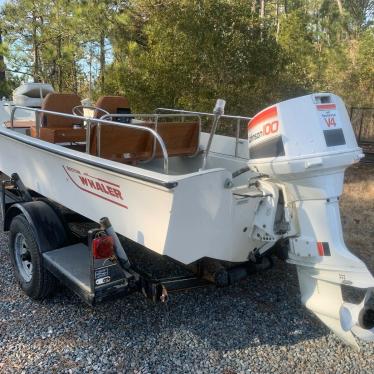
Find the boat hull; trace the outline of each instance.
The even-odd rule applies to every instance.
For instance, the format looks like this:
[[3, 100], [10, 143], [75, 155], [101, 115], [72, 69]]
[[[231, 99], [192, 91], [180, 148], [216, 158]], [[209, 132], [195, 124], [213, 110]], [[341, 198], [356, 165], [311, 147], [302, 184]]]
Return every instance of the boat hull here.
[[0, 132], [0, 170], [8, 175], [16, 172], [28, 188], [96, 222], [105, 216], [109, 217], [116, 231], [120, 234], [162, 255], [166, 255], [187, 265], [205, 256], [226, 261], [239, 262], [246, 261], [252, 245], [247, 229], [252, 226], [258, 199], [235, 199], [231, 189], [225, 188], [225, 182], [231, 175], [226, 169], [214, 169], [178, 176], [171, 176], [109, 161], [54, 145], [2, 128]]

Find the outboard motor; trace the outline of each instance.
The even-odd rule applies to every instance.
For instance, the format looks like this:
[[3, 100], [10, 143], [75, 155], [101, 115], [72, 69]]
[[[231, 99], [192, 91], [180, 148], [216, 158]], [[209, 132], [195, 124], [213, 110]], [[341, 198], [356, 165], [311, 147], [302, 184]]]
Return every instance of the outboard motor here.
[[[256, 115], [248, 124], [249, 151], [250, 155], [249, 167], [266, 176], [276, 184], [283, 193], [285, 210], [290, 222], [296, 229], [296, 235], [289, 238], [290, 247], [288, 255], [288, 263], [296, 264], [301, 292], [302, 302], [312, 311], [331, 329], [347, 343], [357, 346], [354, 336], [367, 341], [374, 341], [374, 308], [369, 304], [374, 285], [374, 279], [364, 263], [348, 250], [343, 239], [339, 208], [339, 198], [342, 193], [345, 168], [359, 161], [363, 157], [362, 150], [358, 147], [345, 105], [338, 96], [327, 93], [319, 93], [288, 100], [267, 108]], [[361, 305], [343, 302], [341, 285], [367, 290]]]
[[13, 104], [15, 105], [40, 108], [42, 105], [43, 100], [47, 95], [49, 93], [53, 93], [54, 91], [53, 87], [49, 84], [41, 83], [25, 83], [16, 88], [13, 92]]

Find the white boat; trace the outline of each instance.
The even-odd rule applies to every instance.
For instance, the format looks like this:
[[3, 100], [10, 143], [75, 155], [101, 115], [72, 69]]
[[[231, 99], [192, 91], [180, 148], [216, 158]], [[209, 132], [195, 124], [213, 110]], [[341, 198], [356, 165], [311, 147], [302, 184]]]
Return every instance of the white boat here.
[[[223, 115], [224, 101], [218, 101], [213, 114], [166, 109], [159, 109], [156, 114], [131, 114], [125, 100], [103, 117], [95, 108], [96, 118], [73, 115], [71, 110], [78, 98], [47, 95], [41, 109], [14, 106], [10, 122], [14, 121], [14, 111], [23, 110], [39, 113], [42, 119], [27, 135], [12, 128], [0, 127], [0, 170], [13, 177], [3, 189], [4, 230], [11, 230], [11, 251], [17, 277], [26, 293], [35, 298], [44, 297], [50, 289], [35, 283], [35, 272], [49, 279], [51, 273], [89, 302], [103, 298], [104, 293], [112, 294], [124, 278], [127, 287], [133, 282], [140, 284], [143, 292], [148, 293], [150, 285], [139, 274], [132, 271], [117, 235], [131, 240], [159, 254], [207, 274], [218, 283], [226, 284], [247, 271], [253, 265], [269, 258], [270, 254], [278, 254], [297, 267], [303, 303], [348, 344], [357, 346], [356, 339], [374, 340], [374, 310], [370, 307], [374, 280], [364, 263], [347, 249], [343, 240], [338, 201], [342, 191], [345, 168], [361, 159], [362, 151], [358, 147], [343, 101], [335, 95], [323, 93], [304, 96], [273, 105], [253, 117]], [[103, 226], [89, 241], [71, 244], [64, 226], [51, 208], [57, 204]], [[112, 239], [115, 255], [107, 256], [112, 267], [120, 267], [126, 273], [122, 277], [108, 270], [101, 262], [105, 256], [97, 256], [95, 251], [108, 246], [107, 236]], [[365, 290], [365, 298], [360, 305], [343, 300], [341, 286]], [[217, 135], [216, 129], [220, 119], [235, 120], [238, 127], [236, 137]], [[26, 220], [32, 229], [45, 269], [34, 259], [29, 239], [22, 228]], [[211, 133], [201, 132], [201, 120], [205, 115], [213, 119]], [[248, 140], [239, 138], [239, 125], [248, 125]], [[167, 287], [160, 283], [154, 295], [165, 299]], [[81, 259], [92, 252], [94, 261]], [[57, 108], [60, 101], [66, 103], [62, 111]], [[65, 107], [70, 102], [70, 113]]]

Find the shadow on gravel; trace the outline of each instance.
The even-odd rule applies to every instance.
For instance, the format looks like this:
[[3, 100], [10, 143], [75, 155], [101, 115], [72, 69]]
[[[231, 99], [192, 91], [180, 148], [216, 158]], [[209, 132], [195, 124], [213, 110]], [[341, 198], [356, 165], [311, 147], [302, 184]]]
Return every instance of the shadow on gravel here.
[[[36, 373], [40, 370], [51, 372], [93, 372], [89, 368], [97, 366], [100, 372], [110, 371], [141, 373], [128, 368], [145, 368], [144, 373], [155, 372], [188, 372], [191, 364], [203, 367], [209, 356], [209, 367], [223, 366], [236, 367], [252, 355], [261, 357], [263, 351], [277, 349], [281, 355], [303, 342], [316, 340], [328, 334], [327, 330], [300, 305], [297, 277], [294, 268], [277, 260], [273, 269], [253, 276], [239, 284], [225, 288], [208, 287], [171, 294], [168, 304], [154, 304], [139, 293], [91, 307], [87, 306], [70, 291], [62, 287], [49, 299], [42, 302], [31, 301], [16, 285], [8, 255], [6, 234], [0, 232], [0, 348], [4, 354], [0, 359], [0, 372], [5, 368], [11, 368], [10, 372], [17, 372], [21, 369], [26, 369], [26, 373]], [[167, 263], [167, 272], [172, 268]]]
[[[219, 288], [212, 286], [171, 294], [168, 304], [154, 304], [137, 293], [124, 298], [107, 302], [92, 308], [84, 304], [66, 289], [62, 289], [55, 297], [42, 303], [43, 307], [58, 318], [61, 307], [71, 315], [71, 329], [85, 331], [88, 339], [100, 339], [100, 333], [113, 334], [117, 342], [127, 343], [131, 341], [130, 346], [143, 338], [155, 342], [166, 339], [171, 341], [190, 340], [197, 340], [207, 348], [217, 351], [225, 351], [266, 345], [271, 346], [288, 346], [297, 344], [302, 341], [316, 339], [327, 335], [327, 330], [300, 305], [297, 278], [293, 268], [278, 261], [274, 269], [255, 276], [234, 286]], [[60, 322], [66, 325], [66, 320]]]
[[[62, 288], [51, 298], [42, 302], [33, 302], [16, 286], [9, 262], [4, 236], [0, 234], [1, 247], [0, 254], [0, 348], [4, 354], [0, 361], [0, 373], [2, 366], [12, 368], [17, 373], [22, 367], [26, 373], [49, 372], [110, 372], [157, 373], [196, 372], [190, 368], [235, 368], [248, 367], [252, 359], [261, 367], [261, 359], [268, 360], [264, 354], [287, 360], [287, 351], [297, 355], [304, 349], [314, 349], [322, 344], [321, 337], [326, 342], [327, 330], [300, 305], [297, 277], [293, 268], [277, 260], [274, 268], [264, 273], [256, 275], [234, 286], [219, 289], [213, 286], [172, 294], [167, 305], [154, 304], [138, 293], [102, 304], [92, 308], [86, 305], [67, 289]], [[309, 356], [304, 352], [304, 362]]]
[[154, 304], [138, 292], [123, 298], [106, 302], [93, 307], [87, 306], [70, 291], [61, 286], [54, 296], [40, 303], [32, 301], [25, 296], [15, 283], [4, 242], [0, 252], [2, 283], [0, 293], [0, 304], [9, 303], [11, 307], [32, 309], [36, 310], [31, 316], [31, 326], [40, 324], [40, 315], [46, 316], [49, 323], [55, 326], [57, 331], [75, 333], [87, 340], [99, 341], [104, 335], [111, 334], [116, 341], [131, 344], [142, 338], [155, 342], [164, 339], [172, 339], [177, 333], [178, 339], [196, 340], [213, 350], [224, 351], [264, 345], [273, 346], [286, 346], [293, 345], [305, 340], [317, 339], [327, 334], [327, 330], [300, 305], [297, 276], [294, 268], [276, 259], [274, 268], [262, 273], [257, 274], [233, 286], [222, 288], [211, 286], [171, 294], [167, 304]]

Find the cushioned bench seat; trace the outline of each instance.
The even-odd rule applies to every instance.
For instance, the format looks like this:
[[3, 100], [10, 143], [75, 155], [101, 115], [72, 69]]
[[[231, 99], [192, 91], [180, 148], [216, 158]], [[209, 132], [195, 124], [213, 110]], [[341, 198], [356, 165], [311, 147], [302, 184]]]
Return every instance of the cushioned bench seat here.
[[149, 160], [152, 156], [153, 150], [153, 137], [148, 132], [106, 124], [101, 126], [100, 133], [100, 154], [98, 154], [97, 139], [97, 126], [92, 126], [91, 129], [90, 154], [99, 156], [106, 159], [126, 163]]
[[[160, 145], [156, 141], [156, 150], [154, 155], [154, 138], [152, 134], [140, 130], [105, 124], [101, 126], [101, 136], [100, 157], [125, 163], [131, 163], [150, 160], [153, 156], [157, 158], [162, 158], [163, 156]], [[157, 124], [157, 131], [165, 143], [169, 157], [178, 156], [192, 156], [196, 154], [199, 146], [199, 124], [192, 122], [166, 122]], [[91, 136], [90, 153], [94, 155], [98, 155], [96, 125], [91, 128]], [[155, 130], [155, 123], [143, 124]]]
[[[116, 161], [127, 163], [133, 163], [139, 161], [146, 161], [154, 158], [161, 158], [163, 157], [160, 145], [157, 141], [155, 150], [154, 147], [154, 137], [149, 133], [139, 130], [105, 124], [101, 126], [101, 134], [100, 157]], [[165, 143], [169, 157], [178, 156], [191, 156], [196, 154], [199, 146], [199, 124], [192, 122], [160, 122], [157, 125], [157, 131]], [[127, 98], [122, 96], [101, 96], [96, 103], [96, 107], [104, 110], [112, 114], [131, 113], [129, 103]], [[98, 151], [96, 141], [96, 127], [92, 125], [91, 132], [90, 154], [98, 155]], [[124, 123], [129, 122], [130, 118], [122, 118], [113, 116], [113, 120]], [[143, 125], [155, 129], [156, 127], [154, 123], [149, 122]], [[102, 113], [98, 110], [95, 115], [98, 119]]]
[[[62, 116], [49, 114], [45, 113], [41, 113], [40, 118], [41, 125], [40, 129], [39, 138], [52, 143], [56, 143], [81, 142], [85, 141], [85, 129], [81, 128], [74, 128], [74, 127], [83, 125], [83, 122], [74, 118], [67, 118]], [[49, 111], [63, 113], [73, 115], [72, 111], [75, 106], [79, 106], [81, 104], [80, 97], [75, 94], [70, 94], [50, 93], [44, 98], [41, 109]], [[37, 132], [35, 128], [31, 128], [30, 132], [32, 136], [37, 137]]]
[[[52, 128], [54, 129], [46, 128], [40, 128], [40, 133], [39, 138], [45, 141], [53, 143], [59, 143], [82, 142], [86, 142], [86, 130], [82, 128], [81, 129], [67, 128]], [[37, 137], [37, 132], [35, 127], [31, 127], [30, 130], [31, 136]]]
[[[169, 157], [178, 156], [191, 156], [195, 155], [199, 147], [199, 124], [195, 122], [165, 122], [163, 123], [158, 123], [157, 128], [158, 134], [162, 137], [167, 149]], [[157, 142], [156, 155], [157, 158], [163, 157], [160, 145]]]

